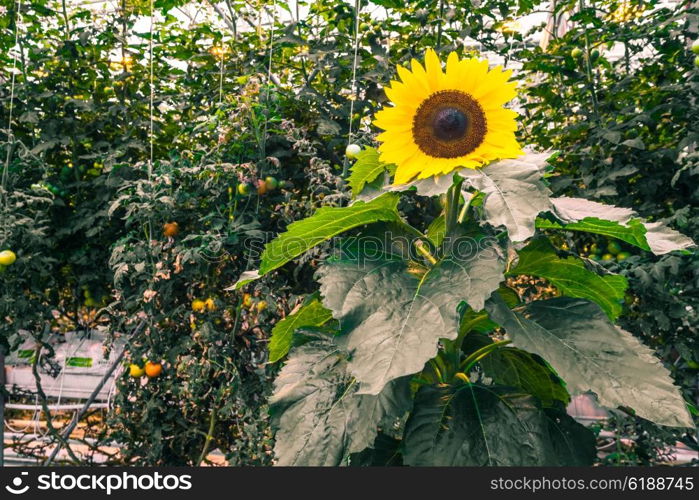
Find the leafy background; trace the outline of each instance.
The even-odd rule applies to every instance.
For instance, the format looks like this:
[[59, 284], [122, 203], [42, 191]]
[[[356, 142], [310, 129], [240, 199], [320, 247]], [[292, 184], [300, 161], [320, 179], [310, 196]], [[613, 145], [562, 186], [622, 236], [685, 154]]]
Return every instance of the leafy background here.
[[[324, 247], [241, 291], [227, 290], [243, 271], [257, 267], [260, 244], [321, 205], [338, 206], [349, 200], [344, 153], [350, 123], [358, 144], [372, 145], [371, 116], [386, 100], [381, 89], [394, 76], [394, 67], [432, 47], [441, 52], [482, 53], [513, 68], [520, 82], [521, 140], [538, 148], [560, 150], [549, 184], [555, 195], [572, 195], [633, 208], [649, 220], [664, 220], [696, 240], [699, 236], [698, 198], [699, 74], [688, 46], [696, 39], [699, 11], [689, 2], [561, 0], [541, 3], [524, 0], [476, 1], [363, 1], [360, 15], [356, 96], [352, 96], [355, 14], [353, 4], [327, 0], [311, 2], [231, 1], [216, 3], [157, 0], [153, 42], [153, 89], [150, 85], [148, 1], [119, 0], [98, 8], [48, 0], [25, 2], [15, 27], [16, 2], [1, 0], [5, 13], [0, 19], [0, 124], [8, 124], [13, 55], [18, 55], [11, 139], [3, 138], [1, 158], [10, 153], [8, 182], [5, 186], [0, 241], [19, 255], [17, 264], [2, 274], [0, 339], [11, 350], [23, 340], [19, 328], [43, 342], [49, 332], [108, 325], [129, 332], [143, 319], [147, 326], [130, 342], [129, 359], [154, 358], [165, 360], [165, 376], [144, 385], [121, 376], [116, 408], [94, 432], [97, 439], [115, 438], [128, 444], [117, 462], [137, 464], [197, 464], [208, 450], [219, 448], [233, 464], [270, 464], [272, 443], [265, 402], [276, 367], [266, 364], [267, 340], [272, 326], [315, 290], [311, 278]], [[628, 259], [608, 258], [607, 239], [572, 234], [556, 243], [588, 255], [631, 281], [620, 324], [656, 351], [690, 400], [697, 402], [699, 279], [698, 254], [654, 256], [621, 245]], [[636, 444], [606, 458], [613, 463], [654, 463], [678, 436], [637, 418], [615, 417], [615, 430], [636, 436]], [[552, 35], [544, 48], [511, 22], [541, 10], [554, 12]], [[284, 187], [262, 194], [239, 195], [237, 186], [271, 175], [284, 181]], [[408, 219], [432, 219], [439, 209], [421, 197], [399, 206]], [[153, 166], [149, 174], [149, 98], [154, 96]], [[213, 297], [217, 310], [194, 314], [192, 299]], [[161, 224], [177, 220], [181, 234], [171, 240], [162, 235]], [[19, 47], [14, 47], [14, 32], [19, 27]], [[623, 3], [632, 14], [619, 15]]]

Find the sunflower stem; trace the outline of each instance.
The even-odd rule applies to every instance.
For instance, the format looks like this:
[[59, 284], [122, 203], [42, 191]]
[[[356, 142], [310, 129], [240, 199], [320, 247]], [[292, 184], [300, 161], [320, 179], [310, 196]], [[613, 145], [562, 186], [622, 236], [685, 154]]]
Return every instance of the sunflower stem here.
[[462, 224], [464, 221], [466, 217], [468, 209], [470, 205], [470, 200], [465, 199], [464, 204], [461, 209], [458, 216], [457, 221], [458, 224]]
[[452, 235], [458, 221], [460, 199], [461, 197], [461, 187], [464, 179], [460, 177], [449, 189], [447, 193], [447, 200], [445, 220], [446, 220], [446, 232], [447, 236]]

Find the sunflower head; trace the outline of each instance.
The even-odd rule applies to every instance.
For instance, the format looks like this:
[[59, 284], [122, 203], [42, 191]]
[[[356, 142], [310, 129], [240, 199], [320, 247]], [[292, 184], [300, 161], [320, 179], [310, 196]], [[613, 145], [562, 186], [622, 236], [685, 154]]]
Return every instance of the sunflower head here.
[[424, 68], [417, 60], [412, 60], [410, 69], [398, 66], [399, 81], [392, 81], [386, 92], [393, 105], [378, 112], [374, 123], [385, 131], [378, 136], [382, 161], [396, 164], [395, 184], [401, 184], [416, 178], [420, 179], [448, 173], [458, 168], [477, 168], [497, 159], [518, 157], [522, 151], [515, 137], [517, 113], [502, 106], [516, 95], [515, 84], [508, 82], [511, 72], [498, 67], [489, 70], [487, 60], [461, 59], [453, 52], [449, 55], [445, 72], [436, 53], [430, 49], [426, 52]]

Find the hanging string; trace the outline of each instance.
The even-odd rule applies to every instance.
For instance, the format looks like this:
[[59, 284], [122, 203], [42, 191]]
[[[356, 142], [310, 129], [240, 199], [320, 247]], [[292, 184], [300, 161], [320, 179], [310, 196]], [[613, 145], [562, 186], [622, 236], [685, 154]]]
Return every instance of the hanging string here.
[[[358, 61], [359, 37], [360, 12], [361, 8], [361, 0], [355, 0], [355, 23], [354, 46], [350, 100], [349, 123], [347, 147], [352, 144], [353, 134], [353, 126], [354, 104], [357, 97], [356, 92], [357, 92], [356, 77]], [[347, 174], [348, 164], [347, 156], [345, 154], [343, 164], [343, 170], [342, 174], [343, 178]]]
[[222, 47], [220, 58], [220, 64], [219, 87], [219, 98], [218, 103], [219, 109], [222, 104], [223, 85], [224, 69], [224, 64], [225, 52]]
[[148, 173], [148, 179], [151, 180], [154, 154], [154, 83], [153, 60], [153, 41], [154, 13], [153, 0], [150, 0], [150, 19], [149, 54], [149, 77], [150, 81], [149, 118], [149, 150]]
[[265, 116], [262, 140], [261, 152], [262, 160], [266, 157], [266, 143], [268, 127], [270, 92], [272, 84], [272, 65], [274, 42], [274, 32], [276, 20], [276, 0], [273, 0], [271, 7], [272, 8], [269, 39], [268, 44], [268, 59], [267, 76], [266, 80], [267, 84], [265, 99]]
[[[6, 159], [3, 167], [1, 183], [2, 187], [3, 203], [5, 210], [9, 210], [9, 198], [6, 191], [9, 174], [9, 167], [14, 141], [13, 128], [12, 124], [13, 118], [14, 104], [16, 81], [16, 76], [18, 57], [15, 51], [13, 57], [13, 61], [11, 78], [9, 110], [8, 109], [7, 144]], [[14, 27], [15, 31], [14, 44], [15, 49], [19, 44], [19, 26], [20, 14], [22, 7], [22, 0], [17, 0], [14, 21]], [[8, 220], [4, 216], [3, 221]], [[6, 236], [3, 231], [3, 239]]]

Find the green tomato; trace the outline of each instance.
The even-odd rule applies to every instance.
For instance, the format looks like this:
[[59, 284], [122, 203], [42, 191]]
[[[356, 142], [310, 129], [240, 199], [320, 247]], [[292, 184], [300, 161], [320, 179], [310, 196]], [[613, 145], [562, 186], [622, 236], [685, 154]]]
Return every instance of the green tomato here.
[[601, 258], [602, 261], [609, 261], [614, 260], [614, 255], [610, 254], [612, 253], [606, 253], [608, 254], [604, 254]]
[[582, 56], [583, 52], [580, 48], [576, 47], [570, 53], [570, 54], [574, 59], [578, 59]]
[[616, 257], [617, 261], [621, 261], [625, 260], [631, 256], [632, 255], [628, 252], [619, 252]]
[[599, 255], [594, 253], [589, 255], [589, 259], [595, 261], [599, 261], [601, 259]]
[[240, 195], [244, 196], [248, 196], [250, 193], [250, 188], [249, 184], [245, 183], [242, 183], [238, 185], [237, 190]]
[[696, 67], [699, 68], [699, 56], [697, 56], [694, 61]]
[[66, 182], [70, 180], [72, 175], [72, 170], [69, 166], [65, 166], [61, 168], [60, 176], [61, 180], [66, 181]]
[[599, 50], [595, 49], [593, 49], [590, 53], [590, 58], [591, 62], [594, 62], [598, 60], [600, 56], [600, 54]]
[[[699, 39], [694, 41], [691, 47], [691, 51], [695, 54], [698, 54], [699, 56]], [[696, 60], [695, 61], [696, 63]]]
[[618, 254], [622, 251], [622, 247], [619, 243], [615, 241], [612, 241], [608, 244], [607, 249], [609, 253], [614, 255]]
[[272, 191], [278, 188], [280, 185], [279, 181], [275, 178], [271, 176], [269, 176], [265, 178], [265, 183], [268, 191]]
[[597, 244], [595, 243], [593, 243], [590, 247], [590, 249], [589, 249], [592, 254], [596, 254], [599, 253], [599, 249]]

